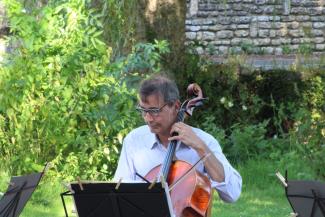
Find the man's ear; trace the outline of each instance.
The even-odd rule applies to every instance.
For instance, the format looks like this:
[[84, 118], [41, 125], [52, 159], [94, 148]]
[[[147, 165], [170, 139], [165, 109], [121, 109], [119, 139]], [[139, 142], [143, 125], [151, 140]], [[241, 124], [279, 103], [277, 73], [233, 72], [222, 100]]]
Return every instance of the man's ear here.
[[178, 99], [175, 103], [175, 107], [176, 111], [179, 111], [181, 106], [181, 104], [179, 100]]

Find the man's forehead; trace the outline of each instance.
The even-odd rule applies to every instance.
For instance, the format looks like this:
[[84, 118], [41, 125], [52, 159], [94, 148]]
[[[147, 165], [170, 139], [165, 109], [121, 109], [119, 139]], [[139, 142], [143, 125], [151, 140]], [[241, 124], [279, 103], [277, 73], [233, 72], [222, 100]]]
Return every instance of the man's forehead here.
[[138, 100], [139, 100], [139, 104], [146, 104], [154, 102], [160, 103], [158, 104], [164, 103], [164, 100], [162, 95], [157, 93], [158, 94], [153, 94], [146, 96], [140, 96]]

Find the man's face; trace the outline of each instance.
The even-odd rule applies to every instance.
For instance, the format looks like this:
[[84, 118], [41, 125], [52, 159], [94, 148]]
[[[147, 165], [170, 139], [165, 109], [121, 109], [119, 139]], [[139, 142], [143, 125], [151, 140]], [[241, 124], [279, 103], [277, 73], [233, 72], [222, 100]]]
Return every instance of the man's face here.
[[146, 97], [145, 101], [140, 100], [139, 105], [141, 109], [143, 109], [142, 115], [145, 121], [149, 127], [152, 133], [154, 133], [160, 135], [169, 135], [170, 130], [176, 119], [178, 111], [179, 106], [179, 102], [176, 102], [171, 105], [166, 103], [161, 96], [157, 95], [148, 95], [150, 96]]

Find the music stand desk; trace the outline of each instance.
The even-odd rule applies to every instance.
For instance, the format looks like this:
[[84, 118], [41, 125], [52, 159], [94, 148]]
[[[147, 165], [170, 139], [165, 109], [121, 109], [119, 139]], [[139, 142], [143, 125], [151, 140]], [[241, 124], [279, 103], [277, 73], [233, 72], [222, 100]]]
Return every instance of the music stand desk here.
[[285, 182], [287, 186], [285, 188], [285, 193], [288, 200], [291, 206], [293, 211], [294, 211], [293, 216], [304, 217], [325, 217], [325, 182], [314, 181], [292, 180], [288, 180], [286, 171], [285, 178]]
[[72, 196], [74, 201], [78, 217], [147, 217], [174, 217], [172, 206], [170, 200], [168, 186], [163, 187], [161, 183], [157, 183], [149, 190], [150, 183], [119, 183], [97, 182], [70, 183], [70, 190], [61, 194], [61, 196], [66, 216], [68, 217], [64, 200], [64, 196]]
[[10, 183], [7, 190], [2, 197], [0, 201], [0, 217], [18, 217], [37, 186], [38, 185], [43, 174], [43, 172], [39, 172], [41, 173], [34, 173], [29, 175], [23, 176], [15, 176], [11, 178]]

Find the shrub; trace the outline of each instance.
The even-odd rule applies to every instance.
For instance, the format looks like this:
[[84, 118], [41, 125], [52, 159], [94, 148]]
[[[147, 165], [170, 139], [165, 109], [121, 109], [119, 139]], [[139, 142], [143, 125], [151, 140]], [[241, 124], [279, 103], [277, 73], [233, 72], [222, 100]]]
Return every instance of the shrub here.
[[[89, 1], [83, 0], [61, 1], [49, 1], [46, 5], [31, 11], [26, 11], [20, 1], [8, 0], [5, 3], [8, 13], [12, 35], [9, 39], [11, 44], [17, 46], [3, 63], [0, 72], [0, 154], [2, 161], [2, 166], [9, 168], [10, 172], [16, 174], [21, 174], [36, 170], [40, 171], [44, 163], [53, 161], [55, 174], [70, 180], [78, 176], [94, 179], [109, 179], [115, 170], [117, 159], [123, 136], [138, 123], [140, 118], [134, 111], [134, 104], [136, 100], [135, 83], [130, 84], [136, 69], [148, 67], [158, 67], [159, 49], [167, 52], [168, 48], [166, 42], [156, 42], [156, 44], [143, 44], [137, 46], [149, 48], [144, 56], [142, 50], [136, 49], [129, 57], [117, 59], [114, 63], [111, 59], [112, 49], [103, 42], [102, 28], [103, 16], [90, 7]], [[150, 65], [142, 66], [134, 64], [145, 61], [144, 57], [151, 59]]]
[[[189, 120], [190, 124], [202, 127], [213, 134], [220, 142], [225, 152], [232, 161], [242, 162], [252, 158], [261, 158], [281, 159], [284, 154], [291, 152], [309, 160], [318, 175], [324, 176], [323, 161], [321, 156], [324, 156], [324, 125], [325, 97], [324, 93], [325, 79], [324, 69], [317, 67], [300, 67], [290, 70], [280, 70], [264, 71], [253, 69], [247, 66], [243, 55], [230, 57], [223, 63], [216, 63], [196, 54], [190, 47], [186, 57], [187, 59], [184, 71], [178, 71], [174, 73], [181, 90], [185, 90], [188, 84], [192, 82], [198, 83], [203, 90], [204, 96], [209, 97], [204, 106]], [[300, 112], [305, 111], [304, 115]]]
[[304, 72], [283, 70], [264, 71], [251, 69], [245, 65], [245, 56], [241, 56], [229, 57], [226, 62], [221, 64], [215, 63], [197, 55], [191, 51], [187, 55], [187, 59], [184, 71], [174, 72], [176, 78], [181, 90], [185, 90], [189, 83], [195, 82], [202, 86], [204, 95], [209, 98], [203, 110], [190, 121], [197, 123], [205, 117], [210, 115], [215, 117], [215, 121], [217, 126], [225, 130], [228, 136], [233, 125], [238, 123], [243, 124], [257, 124], [266, 120], [269, 121], [266, 134], [271, 137], [289, 132], [292, 127], [294, 122], [293, 117], [296, 112], [298, 107], [308, 106], [313, 109], [319, 113], [323, 110], [324, 100], [324, 95], [321, 86], [324, 86], [324, 81], [319, 74], [325, 74], [321, 72], [310, 72], [307, 78]]
[[303, 160], [307, 161], [314, 170], [318, 176], [325, 178], [324, 158], [325, 154], [325, 120], [324, 116], [313, 121], [313, 113], [303, 108], [300, 108], [294, 117], [296, 121], [294, 127], [290, 132], [289, 136], [291, 144], [293, 150], [297, 152]]

